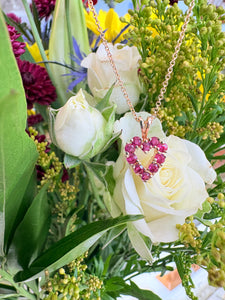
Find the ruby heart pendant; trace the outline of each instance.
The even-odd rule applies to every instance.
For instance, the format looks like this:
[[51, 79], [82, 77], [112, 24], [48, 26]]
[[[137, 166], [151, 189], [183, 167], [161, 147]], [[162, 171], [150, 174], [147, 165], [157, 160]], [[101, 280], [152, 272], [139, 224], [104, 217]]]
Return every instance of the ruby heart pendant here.
[[138, 136], [134, 136], [130, 141], [130, 143], [127, 143], [125, 147], [127, 161], [133, 168], [135, 174], [139, 175], [144, 182], [148, 181], [154, 174], [158, 172], [159, 168], [164, 164], [166, 158], [165, 154], [168, 148], [167, 144], [163, 143], [156, 137], [142, 139]]

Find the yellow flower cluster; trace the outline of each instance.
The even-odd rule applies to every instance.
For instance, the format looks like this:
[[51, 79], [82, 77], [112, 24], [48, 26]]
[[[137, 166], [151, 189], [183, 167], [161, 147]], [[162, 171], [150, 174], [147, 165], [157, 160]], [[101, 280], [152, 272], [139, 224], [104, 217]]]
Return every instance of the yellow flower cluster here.
[[196, 226], [193, 221], [188, 222], [190, 223], [184, 223], [183, 225], [177, 224], [176, 227], [179, 231], [179, 238], [182, 243], [187, 247], [192, 246], [190, 247], [195, 248], [197, 254], [198, 252], [199, 254], [202, 243], [201, 239], [199, 239], [200, 235], [200, 234]]
[[58, 217], [57, 218], [58, 222], [63, 223], [65, 220], [65, 214], [66, 216], [70, 207], [71, 209], [71, 205], [74, 206], [74, 201], [79, 190], [78, 185], [79, 187], [79, 175], [78, 177], [79, 170], [78, 166], [74, 171], [73, 176], [74, 179], [72, 184], [67, 180], [64, 182], [61, 181], [61, 177], [63, 169], [63, 164], [59, 160], [54, 151], [46, 152], [46, 147], [48, 146], [48, 142], [46, 141], [39, 142], [37, 138], [38, 133], [33, 127], [29, 127], [30, 136], [36, 145], [39, 156], [37, 161], [37, 165], [41, 167], [44, 173], [42, 178], [40, 182], [40, 187], [49, 183], [48, 192], [52, 192], [56, 191], [59, 193], [60, 197], [58, 202], [54, 204], [53, 213], [56, 213]]
[[69, 299], [74, 300], [82, 299], [86, 300], [91, 299], [95, 299], [100, 300], [100, 290], [102, 289], [103, 283], [99, 278], [93, 275], [86, 274], [87, 265], [83, 264], [84, 258], [88, 256], [86, 252], [84, 255], [74, 260], [69, 264], [63, 268], [60, 268], [56, 274], [51, 278], [47, 278], [46, 282], [42, 289], [47, 295], [43, 300], [50, 300], [61, 299], [65, 300]]
[[[158, 114], [168, 134], [176, 135], [183, 138], [188, 134], [199, 134], [200, 132], [196, 131], [196, 127], [203, 131], [200, 136], [216, 142], [222, 132], [222, 127], [213, 120], [215, 119], [204, 121], [204, 107], [207, 102], [212, 103], [210, 107], [221, 102], [224, 96], [223, 80], [224, 75], [219, 72], [225, 67], [224, 51], [225, 39], [225, 33], [221, 31], [221, 21], [224, 15], [224, 9], [210, 5], [208, 7], [206, 0], [202, 0], [199, 14], [201, 17], [201, 22], [195, 21], [200, 17], [195, 15], [195, 18], [191, 18], [187, 29], [165, 94], [165, 98]], [[169, 6], [169, 1], [148, 1], [137, 11], [129, 11], [131, 16], [130, 23], [133, 27], [126, 36], [131, 44], [137, 46], [142, 57], [142, 62], [139, 64], [141, 69], [139, 73], [146, 89], [145, 93], [148, 97], [148, 104], [145, 108], [150, 111], [154, 108], [174, 52], [184, 20], [184, 14], [179, 8], [177, 4]], [[196, 124], [196, 114], [200, 121]]]

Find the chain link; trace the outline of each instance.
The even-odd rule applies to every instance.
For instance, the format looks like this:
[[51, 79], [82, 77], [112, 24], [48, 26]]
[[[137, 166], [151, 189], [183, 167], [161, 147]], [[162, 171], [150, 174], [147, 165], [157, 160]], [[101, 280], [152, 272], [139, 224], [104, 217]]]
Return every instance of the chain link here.
[[166, 92], [167, 86], [173, 72], [174, 65], [179, 53], [182, 42], [184, 38], [186, 29], [189, 22], [192, 11], [195, 4], [195, 0], [192, 0], [189, 7], [181, 29], [180, 35], [178, 39], [177, 44], [175, 48], [175, 51], [172, 56], [172, 60], [170, 61], [170, 65], [165, 76], [165, 79], [162, 85], [156, 104], [155, 108], [153, 110], [153, 115], [145, 121], [140, 117], [138, 117], [133, 105], [128, 95], [127, 91], [123, 82], [119, 74], [109, 48], [108, 43], [105, 37], [103, 30], [100, 25], [96, 11], [93, 4], [93, 0], [88, 0], [88, 3], [90, 10], [93, 14], [94, 19], [101, 37], [102, 42], [104, 46], [110, 63], [119, 85], [120, 86], [125, 99], [135, 120], [141, 124], [142, 127], [144, 123], [149, 127], [153, 121], [156, 117], [161, 106], [164, 95]]

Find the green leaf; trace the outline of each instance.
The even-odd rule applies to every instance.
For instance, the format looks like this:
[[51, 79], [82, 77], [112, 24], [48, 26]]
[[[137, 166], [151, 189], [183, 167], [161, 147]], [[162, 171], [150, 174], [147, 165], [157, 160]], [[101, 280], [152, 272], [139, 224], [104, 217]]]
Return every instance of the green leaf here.
[[203, 152], [205, 152], [207, 157], [212, 157], [212, 155], [221, 150], [222, 150], [222, 146], [224, 145], [225, 137], [225, 133], [222, 133], [222, 135], [220, 137], [217, 141], [217, 143], [213, 143], [208, 147], [207, 147], [206, 151]]
[[113, 277], [109, 279], [108, 279], [104, 285], [105, 290], [108, 292], [112, 292], [114, 291], [123, 289], [126, 284], [124, 280], [120, 277]]
[[29, 137], [25, 131], [26, 126], [27, 112], [26, 113], [27, 106], [21, 78], [15, 58], [12, 49], [6, 26], [1, 11], [0, 14], [0, 38], [2, 47], [0, 47], [0, 66], [1, 70], [0, 75], [0, 108], [1, 106], [0, 114], [0, 225], [1, 229], [0, 238], [0, 255], [7, 251], [14, 232], [18, 225], [18, 221], [23, 217], [18, 215], [19, 211], [25, 191], [33, 171], [38, 154], [34, 143]]
[[109, 166], [108, 167], [106, 171], [106, 175], [105, 173], [104, 178], [106, 182], [106, 186], [111, 196], [112, 194], [113, 196], [115, 185], [115, 180], [113, 176], [113, 166], [111, 165]]
[[119, 292], [120, 295], [128, 295], [134, 297], [135, 297], [140, 300], [161, 300], [161, 298], [159, 297], [151, 291], [147, 290], [140, 289], [133, 281], [130, 281], [130, 285], [125, 282], [122, 278], [118, 277], [113, 277], [106, 281], [105, 285], [105, 289], [107, 293], [114, 292]]
[[65, 154], [64, 159], [64, 164], [66, 168], [73, 168], [80, 164], [81, 162], [82, 161], [78, 158], [74, 156], [67, 154]]
[[97, 104], [95, 108], [99, 110], [101, 112], [107, 108], [107, 107], [111, 107], [113, 105], [111, 104], [110, 104], [109, 100], [113, 90], [114, 86], [114, 83], [111, 88], [108, 91], [102, 100]]
[[144, 216], [121, 216], [117, 218], [99, 221], [86, 225], [69, 235], [57, 242], [51, 247], [42, 254], [34, 261], [32, 263], [28, 269], [18, 272], [13, 279], [17, 282], [26, 280], [32, 278], [37, 278], [46, 268], [50, 272], [57, 269], [70, 262], [77, 257], [81, 255], [86, 251], [108, 230], [114, 227], [119, 226], [123, 224], [137, 220]]
[[203, 218], [205, 213], [209, 213], [210, 212], [212, 208], [209, 202], [206, 200], [207, 201], [203, 202], [201, 211], [199, 208], [196, 214], [195, 213], [195, 217], [197, 217], [201, 219], [202, 218]]
[[101, 150], [99, 153], [103, 153], [104, 152], [118, 139], [122, 132], [121, 130], [120, 132], [118, 132], [114, 134], [113, 135]]
[[213, 106], [215, 107], [210, 107], [211, 111], [206, 110], [207, 113], [203, 114], [203, 115], [200, 122], [200, 127], [206, 127], [206, 125], [210, 122], [215, 121], [218, 115], [218, 107], [220, 106]]
[[148, 243], [151, 243], [149, 238], [140, 233], [132, 223], [131, 223], [129, 224], [128, 225], [128, 235], [131, 242], [134, 248], [139, 255], [144, 259], [151, 263], [153, 260], [153, 258], [151, 252], [151, 244]]
[[198, 113], [198, 102], [194, 97], [193, 95], [189, 93], [188, 95], [191, 101], [193, 107], [196, 113]]
[[120, 294], [127, 295], [129, 295], [137, 298], [140, 300], [162, 300], [162, 299], [151, 291], [147, 290], [140, 289], [134, 282], [130, 281], [131, 284], [130, 285], [126, 284], [124, 288], [120, 291]]
[[32, 16], [33, 14], [33, 19], [34, 21], [40, 37], [41, 35], [41, 26], [40, 22], [39, 15], [35, 2], [32, 0], [31, 6]]
[[[33, 201], [26, 214], [23, 220], [18, 227], [16, 231], [9, 252], [10, 255], [10, 250], [14, 252], [16, 255], [19, 265], [23, 267], [23, 268], [27, 268], [30, 262], [36, 258], [39, 255], [47, 236], [49, 228], [50, 222], [50, 211], [49, 206], [47, 200], [47, 185], [41, 189]], [[8, 263], [10, 266], [10, 258]]]
[[186, 273], [185, 270], [184, 264], [181, 256], [183, 254], [181, 253], [177, 253], [174, 257], [174, 261], [175, 261], [178, 272], [182, 281], [183, 281], [184, 278]]
[[104, 184], [105, 184], [105, 180], [104, 178], [107, 171], [108, 166], [104, 164], [100, 163], [93, 162], [89, 162], [85, 161], [84, 163], [86, 167], [90, 168], [98, 179]]

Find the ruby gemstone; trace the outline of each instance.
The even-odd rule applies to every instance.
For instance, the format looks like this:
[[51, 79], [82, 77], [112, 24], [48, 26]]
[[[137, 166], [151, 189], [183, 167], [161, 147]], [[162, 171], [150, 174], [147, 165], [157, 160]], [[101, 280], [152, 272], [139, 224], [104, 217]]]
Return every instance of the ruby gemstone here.
[[157, 172], [159, 168], [157, 164], [151, 163], [153, 164], [150, 164], [148, 168], [151, 173], [156, 173]]
[[162, 152], [166, 152], [168, 149], [168, 145], [164, 143], [165, 144], [162, 144], [158, 145], [159, 151]]
[[143, 172], [141, 177], [143, 181], [146, 181], [150, 179], [151, 178], [151, 174], [147, 172]]
[[149, 142], [144, 142], [142, 145], [142, 149], [144, 152], [148, 152], [150, 150], [151, 146]]
[[143, 166], [142, 166], [138, 163], [136, 164], [135, 164], [134, 168], [134, 172], [138, 174], [142, 174], [144, 170]]
[[152, 137], [150, 141], [150, 144], [153, 146], [157, 146], [160, 142], [158, 138], [156, 137]]
[[133, 154], [132, 155], [131, 153], [129, 157], [127, 157], [127, 162], [130, 164], [134, 164], [137, 160], [137, 156]]
[[132, 143], [135, 147], [136, 146], [140, 147], [142, 144], [142, 139], [140, 137], [136, 136], [134, 138], [133, 136]]
[[157, 163], [162, 164], [165, 162], [165, 156], [162, 154], [157, 153], [155, 156], [155, 159]]
[[134, 153], [135, 151], [135, 146], [132, 144], [126, 144], [125, 149], [126, 152], [130, 153]]

